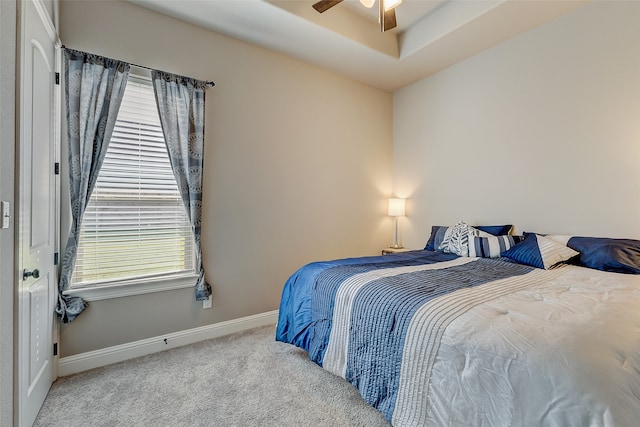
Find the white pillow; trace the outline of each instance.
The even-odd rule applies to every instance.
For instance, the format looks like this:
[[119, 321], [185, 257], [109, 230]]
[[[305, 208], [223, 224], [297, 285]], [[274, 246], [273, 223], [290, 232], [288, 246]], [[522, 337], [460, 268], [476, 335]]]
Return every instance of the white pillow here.
[[551, 240], [564, 245], [567, 246], [570, 238], [575, 237], [572, 235], [547, 235], [544, 237]]

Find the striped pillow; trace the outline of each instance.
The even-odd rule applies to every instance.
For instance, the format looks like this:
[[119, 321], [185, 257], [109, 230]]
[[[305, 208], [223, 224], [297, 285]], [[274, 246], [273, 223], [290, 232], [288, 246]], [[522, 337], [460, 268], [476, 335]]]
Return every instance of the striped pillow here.
[[483, 237], [470, 234], [469, 235], [469, 257], [476, 257], [495, 258], [500, 257], [501, 253], [515, 246], [516, 242], [513, 236], [508, 235], [494, 236], [489, 236]]
[[580, 253], [562, 244], [537, 234], [527, 234], [526, 238], [520, 243], [501, 253], [501, 257], [506, 257], [520, 263], [544, 269], [548, 269], [559, 263], [567, 260], [579, 254]]

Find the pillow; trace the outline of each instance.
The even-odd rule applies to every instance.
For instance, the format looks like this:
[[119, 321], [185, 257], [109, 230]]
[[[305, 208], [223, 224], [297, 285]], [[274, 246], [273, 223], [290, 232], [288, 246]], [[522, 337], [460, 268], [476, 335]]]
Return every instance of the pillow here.
[[475, 228], [470, 226], [462, 221], [461, 221], [454, 226], [447, 229], [440, 245], [437, 250], [447, 253], [452, 253], [461, 256], [469, 256], [469, 236], [492, 236], [489, 234], [481, 231]]
[[[424, 249], [426, 250], [437, 251], [443, 240], [446, 232], [449, 226], [432, 226], [431, 234], [426, 245]], [[493, 235], [508, 235], [513, 226], [511, 225], [491, 225], [489, 226], [475, 226], [474, 228]]]
[[563, 245], [568, 246], [568, 242], [570, 238], [575, 236], [569, 235], [546, 235], [544, 236], [558, 243], [565, 244]]
[[509, 235], [514, 225], [509, 224], [508, 225], [504, 225], [482, 226], [473, 226], [477, 229], [495, 236]]
[[524, 264], [543, 269], [548, 269], [557, 264], [578, 255], [578, 252], [562, 244], [537, 234], [527, 234], [524, 240], [506, 251], [501, 253], [501, 256], [511, 259], [519, 263]]
[[447, 226], [432, 226], [432, 229], [430, 237], [424, 249], [432, 251], [436, 251], [441, 244], [444, 238], [446, 232], [449, 227]]
[[468, 256], [468, 246], [469, 226], [461, 221], [454, 226], [447, 229], [438, 250], [447, 253], [452, 253], [461, 256]]
[[567, 244], [568, 247], [580, 252], [579, 265], [604, 271], [615, 272], [630, 274], [640, 274], [640, 241], [631, 239], [593, 238], [595, 237], [569, 237]]
[[515, 239], [514, 236], [505, 235], [499, 236], [489, 236], [483, 237], [470, 234], [468, 248], [470, 257], [476, 257], [495, 258], [499, 257], [501, 253], [513, 247], [516, 243], [520, 241]]

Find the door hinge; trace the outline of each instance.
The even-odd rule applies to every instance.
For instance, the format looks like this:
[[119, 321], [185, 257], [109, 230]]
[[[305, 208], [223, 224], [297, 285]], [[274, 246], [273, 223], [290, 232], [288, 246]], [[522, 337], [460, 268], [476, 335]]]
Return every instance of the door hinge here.
[[60, 84], [60, 73], [56, 72], [55, 75], [55, 84], [58, 85]]
[[53, 356], [57, 356], [58, 354], [58, 343], [54, 343], [53, 346]]
[[60, 253], [56, 252], [54, 254], [54, 265], [58, 265], [59, 261], [59, 254]]
[[54, 173], [55, 175], [59, 175], [60, 173], [60, 164], [59, 162], [55, 162], [54, 167]]

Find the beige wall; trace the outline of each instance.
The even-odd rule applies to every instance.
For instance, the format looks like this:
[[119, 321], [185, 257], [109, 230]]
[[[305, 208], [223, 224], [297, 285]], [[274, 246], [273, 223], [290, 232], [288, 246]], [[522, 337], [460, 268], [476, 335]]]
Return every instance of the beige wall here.
[[66, 46], [198, 78], [216, 81], [216, 86], [207, 92], [203, 237], [204, 262], [208, 280], [213, 284], [213, 309], [203, 310], [189, 289], [94, 302], [75, 322], [61, 329], [61, 354], [66, 356], [154, 336], [277, 309], [283, 283], [292, 272], [305, 263], [321, 259], [376, 254], [392, 240], [392, 221], [386, 215], [386, 201], [392, 186], [392, 95], [275, 53], [192, 26], [125, 2], [62, 1], [60, 8], [60, 37]]
[[595, 2], [423, 80], [394, 93], [394, 186], [397, 194], [410, 198], [405, 226], [405, 246], [424, 247], [432, 225], [452, 224], [461, 219], [471, 223], [514, 223], [518, 232], [525, 230], [541, 232], [640, 238], [640, 29], [640, 2]]

